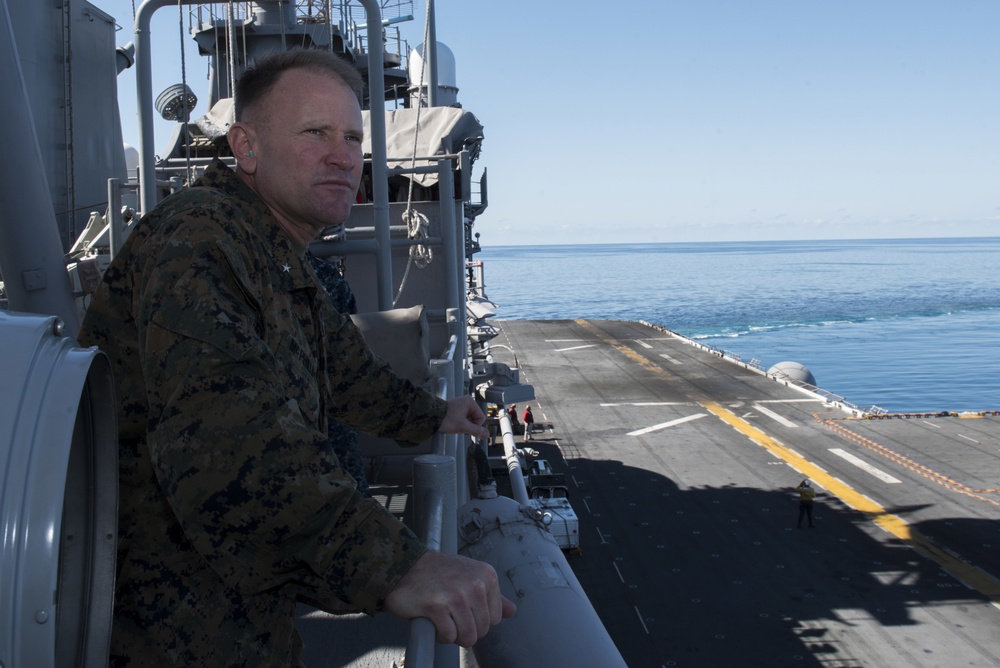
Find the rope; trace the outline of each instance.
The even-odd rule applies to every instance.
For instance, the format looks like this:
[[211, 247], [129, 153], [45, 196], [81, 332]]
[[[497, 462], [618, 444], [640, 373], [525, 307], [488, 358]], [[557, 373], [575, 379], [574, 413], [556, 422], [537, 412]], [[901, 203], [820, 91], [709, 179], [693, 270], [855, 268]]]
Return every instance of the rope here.
[[[393, 307], [395, 308], [406, 285], [412, 267], [416, 266], [419, 270], [425, 268], [433, 259], [433, 252], [430, 246], [422, 244], [415, 244], [410, 246], [407, 264], [401, 283], [393, 302]], [[415, 210], [409, 208], [401, 214], [403, 221], [407, 224], [408, 238], [422, 240], [427, 238], [429, 225], [427, 216]]]
[[[402, 220], [407, 226], [408, 238], [412, 240], [422, 240], [427, 238], [429, 225], [427, 217], [413, 209], [414, 178], [410, 178], [407, 199], [407, 207], [402, 216]], [[418, 269], [424, 269], [433, 259], [433, 251], [429, 246], [422, 244], [415, 244], [410, 246], [407, 265], [396, 296], [393, 301], [393, 308], [398, 303], [408, 279], [412, 266], [416, 265]], [[426, 64], [427, 43], [430, 36], [430, 2], [426, 6], [423, 48], [418, 81], [418, 89], [422, 91], [424, 80], [424, 71]], [[423, 106], [423, 96], [421, 92], [417, 100], [416, 120], [410, 164], [411, 168], [415, 167], [418, 147], [421, 110]]]
[[[422, 240], [428, 237], [429, 224], [427, 216], [415, 210], [411, 210], [403, 213], [403, 218], [407, 225], [409, 238]], [[409, 255], [411, 259], [418, 269], [424, 269], [433, 259], [432, 249], [428, 246], [418, 244], [411, 247]]]

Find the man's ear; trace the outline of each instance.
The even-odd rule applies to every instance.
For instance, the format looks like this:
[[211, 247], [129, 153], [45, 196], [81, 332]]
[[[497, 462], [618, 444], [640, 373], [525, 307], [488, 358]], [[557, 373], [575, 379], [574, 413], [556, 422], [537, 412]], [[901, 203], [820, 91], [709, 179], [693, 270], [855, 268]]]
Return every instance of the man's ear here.
[[253, 174], [256, 170], [256, 164], [257, 156], [255, 155], [253, 147], [255, 143], [252, 129], [243, 123], [237, 122], [230, 127], [227, 137], [230, 146], [238, 164], [238, 168], [248, 174]]

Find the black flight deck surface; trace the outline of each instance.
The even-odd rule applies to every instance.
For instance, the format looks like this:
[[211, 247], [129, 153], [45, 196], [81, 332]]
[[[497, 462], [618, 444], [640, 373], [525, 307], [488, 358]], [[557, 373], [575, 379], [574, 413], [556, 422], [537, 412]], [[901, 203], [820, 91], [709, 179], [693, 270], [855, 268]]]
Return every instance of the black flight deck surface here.
[[[626, 661], [633, 668], [670, 666], [855, 667], [1000, 666], [1000, 425], [995, 406], [983, 406], [983, 414], [865, 418], [657, 328], [631, 321], [503, 321], [497, 342], [513, 349], [525, 383], [534, 385], [536, 432], [529, 445], [569, 480], [570, 500], [579, 518], [581, 553], [569, 556], [570, 563]], [[808, 477], [817, 491], [813, 528], [796, 528], [799, 511], [796, 485]], [[496, 360], [514, 363], [508, 351], [497, 345]]]

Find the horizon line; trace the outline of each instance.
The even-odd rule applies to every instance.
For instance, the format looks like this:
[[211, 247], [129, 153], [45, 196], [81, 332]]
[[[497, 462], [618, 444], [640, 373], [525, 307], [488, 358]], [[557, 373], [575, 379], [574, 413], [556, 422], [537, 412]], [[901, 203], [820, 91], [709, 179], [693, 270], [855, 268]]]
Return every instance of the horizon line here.
[[490, 248], [525, 248], [580, 246], [622, 246], [645, 245], [694, 244], [738, 244], [761, 243], [808, 243], [831, 242], [912, 241], [1000, 240], [1000, 236], [983, 236], [977, 235], [963, 236], [959, 235], [946, 237], [894, 237], [833, 238], [819, 239], [764, 239], [744, 240], [736, 239], [730, 240], [690, 241], [639, 241], [558, 243], [544, 243], [540, 242], [492, 245], [480, 242], [483, 250]]

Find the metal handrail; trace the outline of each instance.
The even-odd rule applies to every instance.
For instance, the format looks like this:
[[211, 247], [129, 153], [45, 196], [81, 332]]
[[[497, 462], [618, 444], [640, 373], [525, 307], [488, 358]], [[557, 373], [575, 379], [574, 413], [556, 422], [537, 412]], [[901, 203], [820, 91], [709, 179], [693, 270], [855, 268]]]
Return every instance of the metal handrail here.
[[510, 419], [506, 412], [500, 412], [499, 422], [504, 448], [504, 458], [508, 471], [511, 484], [513, 499], [524, 505], [529, 504], [529, 498], [522, 471], [517, 455], [517, 448]]

